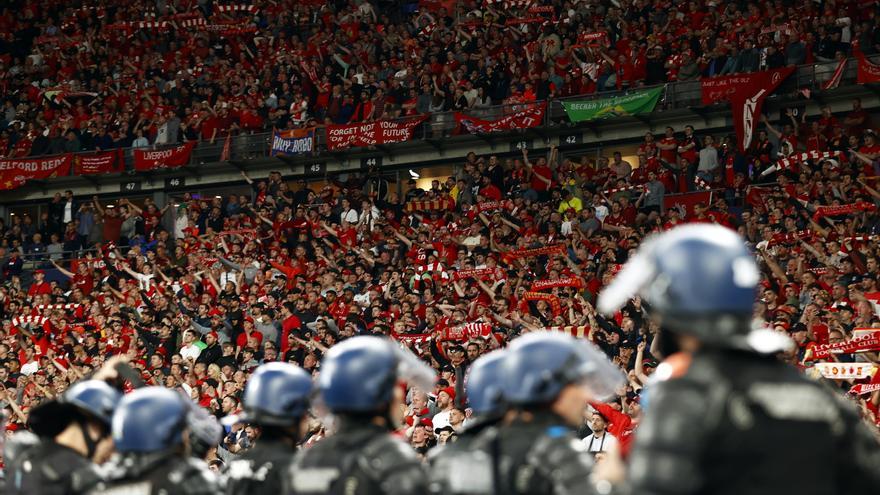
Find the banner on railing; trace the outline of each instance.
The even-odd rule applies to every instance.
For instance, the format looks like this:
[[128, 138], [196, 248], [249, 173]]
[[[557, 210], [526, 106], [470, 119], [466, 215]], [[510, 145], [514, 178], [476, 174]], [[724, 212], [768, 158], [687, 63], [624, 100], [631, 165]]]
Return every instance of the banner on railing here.
[[16, 159], [0, 159], [0, 190], [11, 190], [22, 186], [29, 180], [39, 180], [69, 175], [72, 159], [72, 153], [54, 156]]
[[123, 153], [123, 149], [115, 149], [117, 150], [102, 151], [78, 154], [73, 157], [74, 175], [89, 175], [121, 172], [124, 168]]
[[546, 102], [541, 102], [524, 105], [517, 105], [523, 109], [515, 113], [500, 118], [495, 120], [486, 120], [468, 116], [459, 112], [455, 112], [455, 118], [457, 123], [460, 128], [471, 133], [488, 133], [530, 128], [538, 126], [543, 122], [546, 109]]
[[775, 83], [774, 88], [793, 72], [793, 68], [774, 69], [775, 70], [750, 73], [727, 75], [701, 79], [701, 99], [703, 105], [710, 105], [726, 101], [730, 101], [738, 89], [743, 90], [750, 95], [754, 94], [759, 88], [768, 88], [767, 94], [772, 93], [768, 83]]
[[310, 153], [314, 151], [314, 147], [315, 131], [313, 127], [306, 129], [300, 129], [277, 131], [273, 132], [273, 137], [270, 154], [272, 156], [286, 156]]
[[427, 115], [400, 121], [382, 120], [374, 122], [339, 125], [328, 125], [326, 129], [327, 147], [330, 150], [344, 149], [354, 146], [368, 146], [401, 142], [410, 140], [414, 129], [427, 119]]
[[137, 149], [133, 151], [134, 157], [134, 166], [136, 171], [146, 171], [164, 168], [173, 168], [185, 165], [189, 162], [195, 142], [188, 142], [178, 146], [159, 150], [145, 150]]
[[678, 210], [682, 215], [683, 219], [688, 217], [694, 214], [694, 208], [698, 203], [707, 206], [711, 203], [712, 191], [697, 191], [683, 194], [673, 194], [664, 196], [664, 210], [667, 211], [673, 208]]
[[563, 106], [571, 122], [578, 122], [648, 113], [653, 111], [663, 91], [663, 86], [646, 90], [638, 91], [626, 95], [583, 101], [569, 101], [563, 102]]
[[857, 54], [858, 63], [857, 76], [857, 83], [860, 84], [876, 83], [880, 82], [880, 66], [871, 62], [859, 51]]

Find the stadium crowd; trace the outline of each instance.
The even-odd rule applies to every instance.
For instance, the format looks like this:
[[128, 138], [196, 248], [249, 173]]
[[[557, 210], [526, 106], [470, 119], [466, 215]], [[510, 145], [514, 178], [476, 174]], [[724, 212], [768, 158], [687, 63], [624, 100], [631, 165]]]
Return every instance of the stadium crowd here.
[[213, 142], [229, 134], [354, 122], [535, 101], [815, 62], [832, 62], [851, 53], [856, 44], [865, 55], [878, 52], [880, 35], [873, 3], [849, 1], [818, 4], [709, 2], [515, 1], [262, 1], [237, 3], [184, 0], [161, 2], [64, 2], [15, 0], [0, 6], [0, 87], [3, 109], [0, 119], [0, 156], [17, 157], [196, 141]]
[[[441, 377], [433, 390], [410, 390], [405, 424], [396, 425], [420, 454], [455, 437], [470, 416], [460, 385], [469, 362], [525, 331], [560, 330], [591, 340], [628, 374], [629, 384], [612, 403], [593, 403], [580, 434], [591, 451], [601, 452], [617, 442], [625, 449], [640, 418], [639, 393], [658, 362], [652, 350], [657, 329], [638, 298], [611, 319], [594, 310], [595, 297], [648, 234], [688, 222], [715, 222], [737, 230], [748, 239], [761, 263], [764, 289], [756, 302], [756, 314], [799, 345], [782, 359], [807, 369], [813, 347], [851, 339], [855, 328], [877, 327], [878, 263], [880, 150], [869, 114], [855, 101], [849, 114], [793, 115], [766, 124], [749, 154], [737, 154], [728, 136], [697, 135], [692, 127], [646, 136], [632, 165], [615, 152], [609, 157], [561, 157], [554, 147], [546, 157], [524, 151], [521, 158], [469, 155], [456, 174], [422, 191], [412, 180], [399, 196], [377, 170], [333, 178], [319, 191], [302, 180], [292, 186], [280, 173], [246, 179], [253, 193], [208, 199], [187, 193], [176, 205], [119, 201], [111, 208], [97, 199], [57, 193], [41, 219], [18, 215], [2, 228], [0, 378], [10, 431], [23, 428], [31, 408], [102, 365], [112, 355], [124, 355], [148, 383], [179, 389], [219, 418], [237, 412], [248, 375], [261, 363], [286, 360], [316, 374], [326, 350], [341, 340], [363, 334], [391, 335], [437, 369]], [[181, 25], [191, 17], [173, 17], [174, 26], [139, 29], [124, 22], [145, 20], [139, 5], [108, 1], [93, 10], [65, 2], [11, 2], [0, 13], [3, 93], [7, 95], [2, 139], [11, 156], [216, 138], [225, 133], [385, 117], [569, 95], [833, 58], [857, 40], [864, 52], [876, 51], [873, 21], [861, 3], [787, 5], [706, 7], [694, 2], [677, 6], [639, 1], [621, 8], [609, 2], [552, 3], [554, 22], [507, 22], [524, 17], [515, 5], [458, 3], [460, 11], [385, 9], [369, 3], [257, 2], [257, 15], [220, 14], [198, 1], [198, 16], [221, 19], [226, 31], [191, 31]], [[232, 427], [215, 453], [217, 467], [259, 442], [260, 428], [238, 424]], [[664, 206], [663, 195], [700, 189], [699, 182], [715, 188], [710, 200], [685, 208]], [[833, 156], [793, 161], [793, 167], [764, 175], [777, 159], [808, 151], [839, 152]], [[877, 425], [880, 391], [853, 397], [868, 422]], [[603, 31], [609, 40], [606, 50], [578, 38], [580, 33]], [[878, 362], [876, 352], [830, 356], [826, 360]], [[178, 11], [156, 11], [155, 22], [188, 11], [186, 2], [167, 2]], [[306, 445], [324, 437], [322, 422], [315, 417]], [[858, 381], [837, 380], [843, 393]], [[859, 210], [826, 209], [855, 203]]]
[[[111, 209], [102, 200], [57, 194], [40, 220], [18, 215], [3, 230], [2, 338], [0, 364], [11, 431], [25, 426], [29, 409], [118, 354], [125, 356], [149, 383], [180, 389], [219, 418], [237, 412], [248, 375], [261, 363], [286, 360], [318, 373], [323, 353], [339, 341], [360, 334], [390, 335], [435, 367], [441, 377], [433, 390], [410, 391], [406, 421], [398, 427], [420, 454], [456, 435], [470, 415], [460, 387], [469, 362], [520, 334], [540, 330], [562, 331], [591, 340], [627, 373], [629, 384], [611, 404], [593, 404], [580, 433], [591, 450], [602, 451], [619, 442], [625, 449], [640, 417], [639, 394], [656, 365], [656, 327], [637, 298], [613, 318], [604, 318], [592, 307], [596, 296], [646, 236], [688, 222], [714, 222], [737, 230], [749, 241], [762, 265], [762, 289], [756, 304], [756, 315], [796, 341], [797, 349], [781, 358], [804, 369], [817, 360], [878, 362], [876, 351], [810, 359], [815, 346], [851, 339], [855, 328], [878, 327], [878, 217], [874, 166], [879, 155], [870, 120], [857, 102], [848, 115], [807, 117], [806, 122], [824, 122], [849, 145], [835, 158], [799, 161], [796, 169], [771, 174], [760, 186], [763, 154], [778, 151], [763, 136], [750, 154], [741, 156], [709, 136], [696, 137], [691, 129], [656, 140], [649, 133], [638, 152], [641, 167], [635, 168], [619, 156], [561, 160], [555, 147], [544, 157], [525, 151], [516, 160], [470, 154], [456, 175], [422, 190], [411, 179], [400, 197], [377, 170], [332, 177], [319, 192], [300, 179], [293, 187], [276, 171], [264, 179], [242, 176], [253, 187], [252, 194], [205, 199], [188, 193], [176, 204], [158, 205], [147, 199], [142, 207], [122, 198]], [[689, 171], [717, 186], [710, 201], [664, 208], [665, 178], [675, 187]], [[229, 460], [258, 441], [259, 428], [239, 424], [228, 432], [215, 463]], [[880, 391], [854, 396], [866, 420], [877, 425]], [[819, 216], [827, 207], [855, 203], [871, 206]], [[307, 445], [323, 438], [322, 421], [314, 419]], [[834, 381], [844, 394], [855, 383], [877, 383], [877, 379]], [[728, 162], [735, 180], [726, 182]]]

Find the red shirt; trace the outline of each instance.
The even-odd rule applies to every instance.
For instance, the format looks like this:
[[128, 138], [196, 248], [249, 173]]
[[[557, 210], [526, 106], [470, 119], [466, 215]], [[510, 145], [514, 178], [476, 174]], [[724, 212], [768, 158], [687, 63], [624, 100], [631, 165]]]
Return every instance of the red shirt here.
[[44, 282], [34, 282], [30, 287], [28, 291], [28, 296], [33, 297], [37, 295], [47, 294], [51, 294], [51, 288], [48, 282], [42, 281]]
[[675, 163], [675, 150], [678, 146], [678, 140], [673, 137], [664, 137], [660, 140], [660, 144], [667, 146], [672, 145], [673, 148], [669, 150], [660, 150], [660, 157], [670, 163]]
[[483, 196], [492, 201], [500, 201], [502, 197], [501, 191], [498, 187], [493, 184], [489, 184], [489, 185], [480, 189], [479, 194]]
[[535, 176], [539, 175], [547, 179], [552, 179], [552, 171], [547, 165], [538, 165], [533, 167], [533, 176], [531, 180], [531, 188], [537, 191], [546, 191], [549, 189], [549, 185], [544, 181]]
[[243, 332], [239, 334], [236, 340], [236, 346], [240, 348], [245, 348], [248, 344], [249, 336], [254, 337], [257, 341], [258, 345], [262, 345], [263, 337], [262, 333], [256, 330], [252, 330], [249, 335]]
[[84, 295], [89, 295], [94, 287], [94, 278], [90, 275], [75, 274], [71, 281], [73, 285], [80, 289]]

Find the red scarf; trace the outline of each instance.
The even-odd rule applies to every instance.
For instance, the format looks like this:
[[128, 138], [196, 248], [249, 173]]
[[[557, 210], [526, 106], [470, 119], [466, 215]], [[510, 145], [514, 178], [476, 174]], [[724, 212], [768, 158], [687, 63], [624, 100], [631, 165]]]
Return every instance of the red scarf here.
[[554, 295], [537, 292], [525, 292], [522, 298], [526, 301], [536, 301], [541, 300], [548, 303], [554, 316], [561, 314], [561, 306], [559, 298]]
[[583, 289], [585, 285], [582, 279], [578, 277], [569, 277], [565, 278], [560, 278], [556, 279], [535, 281], [530, 289], [533, 291], [539, 291], [561, 287], [574, 287], [578, 289]]
[[851, 204], [836, 206], [820, 206], [813, 215], [813, 220], [817, 221], [822, 218], [832, 216], [845, 215], [861, 211], [872, 211], [878, 208], [872, 203], [861, 201]]

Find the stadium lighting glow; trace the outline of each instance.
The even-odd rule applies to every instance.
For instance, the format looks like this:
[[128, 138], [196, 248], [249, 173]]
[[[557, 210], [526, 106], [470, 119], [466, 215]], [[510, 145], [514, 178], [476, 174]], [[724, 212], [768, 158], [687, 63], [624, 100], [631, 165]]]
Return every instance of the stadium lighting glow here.
[[409, 169], [409, 173], [412, 179], [419, 179], [421, 175], [415, 172], [411, 169]]

